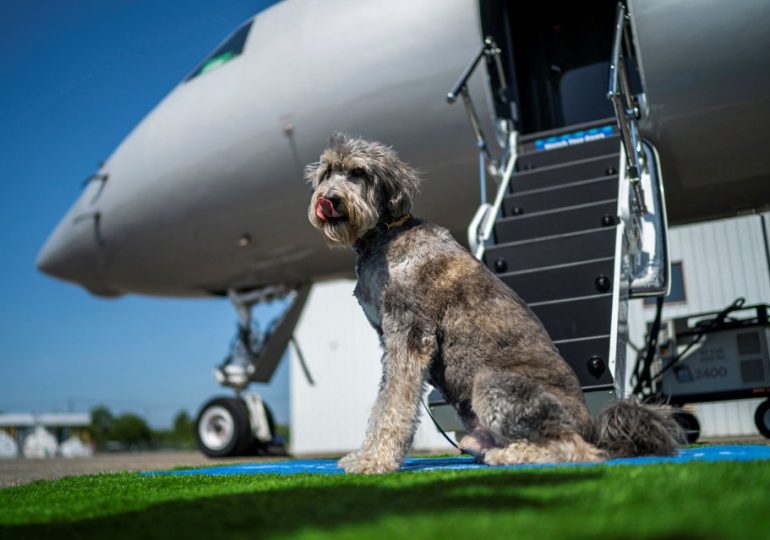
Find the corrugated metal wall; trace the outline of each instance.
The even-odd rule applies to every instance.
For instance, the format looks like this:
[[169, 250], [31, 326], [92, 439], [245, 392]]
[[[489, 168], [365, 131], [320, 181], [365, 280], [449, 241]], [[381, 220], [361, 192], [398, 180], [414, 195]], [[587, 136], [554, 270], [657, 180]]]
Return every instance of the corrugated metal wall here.
[[[686, 302], [663, 305], [663, 320], [701, 312], [721, 310], [739, 297], [746, 297], [747, 304], [770, 303], [770, 273], [766, 253], [766, 240], [763, 235], [762, 220], [765, 216], [753, 215], [673, 228], [669, 236], [671, 261], [682, 262]], [[757, 434], [753, 419], [755, 409], [760, 400], [753, 399], [696, 405], [695, 415], [700, 419], [703, 436], [727, 436]], [[645, 305], [638, 300], [631, 303], [629, 317], [629, 332], [631, 342], [638, 346], [643, 344], [646, 325], [654, 316], [654, 307]], [[629, 352], [629, 360], [635, 358], [635, 353]]]
[[[358, 448], [364, 436], [369, 414], [375, 399], [381, 373], [381, 348], [376, 334], [369, 324], [353, 295], [354, 282], [349, 279], [315, 285], [294, 334], [316, 385], [309, 384], [299, 365], [295, 349], [290, 351], [290, 386], [291, 452], [296, 455], [318, 453], [340, 453]], [[435, 428], [429, 419], [423, 418], [412, 446], [417, 449], [452, 449]]]

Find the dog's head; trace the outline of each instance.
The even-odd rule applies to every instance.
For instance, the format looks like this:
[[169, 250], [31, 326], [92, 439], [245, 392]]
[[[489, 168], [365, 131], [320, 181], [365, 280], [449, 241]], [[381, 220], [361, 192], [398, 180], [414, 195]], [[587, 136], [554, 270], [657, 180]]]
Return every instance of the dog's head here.
[[305, 178], [312, 186], [313, 192], [308, 210], [308, 216], [311, 224], [320, 230], [329, 244], [333, 246], [350, 246], [380, 222], [387, 224], [404, 216], [412, 208], [412, 202], [418, 188], [419, 180], [415, 171], [399, 159], [395, 151], [381, 143], [335, 134], [317, 162], [306, 166]]

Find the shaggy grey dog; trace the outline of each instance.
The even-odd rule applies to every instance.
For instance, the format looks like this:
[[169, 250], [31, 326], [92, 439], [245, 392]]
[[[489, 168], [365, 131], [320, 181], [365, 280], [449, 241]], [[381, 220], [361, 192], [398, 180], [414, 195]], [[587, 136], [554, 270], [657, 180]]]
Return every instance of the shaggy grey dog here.
[[347, 472], [380, 473], [398, 469], [412, 443], [425, 382], [435, 386], [458, 413], [468, 432], [459, 446], [486, 464], [598, 461], [609, 456], [674, 453], [677, 447], [677, 424], [664, 412], [626, 401], [609, 408], [595, 423], [589, 414], [576, 375], [559, 354], [539, 320], [522, 300], [439, 226], [416, 219], [409, 214], [419, 184], [418, 175], [385, 145], [337, 134], [319, 160], [306, 168], [306, 179], [314, 188], [307, 215], [331, 246], [352, 246], [358, 254], [356, 296], [384, 348], [382, 381], [362, 447], [338, 462]]

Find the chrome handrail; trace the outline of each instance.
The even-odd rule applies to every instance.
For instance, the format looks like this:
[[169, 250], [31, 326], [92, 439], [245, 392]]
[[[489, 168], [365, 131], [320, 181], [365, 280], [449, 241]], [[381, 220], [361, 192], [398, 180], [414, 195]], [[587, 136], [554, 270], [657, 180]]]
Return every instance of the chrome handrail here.
[[481, 196], [482, 204], [486, 204], [486, 173], [487, 169], [494, 177], [499, 175], [499, 162], [491, 153], [480, 125], [480, 123], [467, 86], [469, 80], [483, 57], [492, 58], [503, 91], [506, 86], [505, 78], [500, 58], [501, 50], [491, 37], [486, 37], [483, 44], [464, 71], [446, 97], [448, 104], [454, 104], [458, 96], [462, 97], [467, 116], [479, 151], [479, 158], [481, 178]]
[[630, 20], [622, 3], [617, 4], [615, 29], [609, 75], [609, 86], [607, 97], [612, 101], [623, 147], [626, 155], [627, 174], [630, 179], [638, 209], [643, 214], [647, 212], [644, 195], [641, 183], [641, 177], [643, 166], [640, 149], [640, 139], [636, 121], [640, 118], [640, 110], [630, 89], [626, 64], [626, 54], [631, 54], [628, 30]]
[[[448, 103], [452, 104], [461, 96], [476, 143], [479, 155], [480, 205], [468, 228], [468, 241], [470, 250], [479, 260], [483, 255], [487, 240], [491, 237], [495, 219], [508, 186], [516, 159], [516, 131], [508, 131], [509, 138], [503, 156], [503, 165], [491, 154], [468, 89], [468, 82], [483, 57], [491, 59], [499, 82], [499, 92], [503, 97], [506, 93], [507, 85], [501, 59], [501, 50], [491, 37], [486, 37], [483, 44], [446, 97]], [[487, 172], [498, 178], [503, 171], [503, 179], [498, 184], [498, 190], [493, 204], [487, 203]]]
[[[609, 86], [607, 97], [612, 101], [624, 151], [625, 175], [629, 180], [633, 193], [633, 228], [636, 232], [639, 251], [632, 264], [631, 280], [629, 286], [629, 298], [666, 295], [670, 287], [670, 264], [667, 241], [667, 221], [662, 178], [658, 160], [653, 147], [642, 143], [637, 124], [641, 116], [641, 110], [630, 88], [626, 62], [633, 52], [630, 36], [630, 18], [623, 3], [619, 2], [617, 6], [615, 27], [609, 76]], [[649, 199], [645, 193], [645, 189], [649, 190]]]
[[477, 211], [468, 229], [468, 238], [470, 250], [477, 259], [481, 260], [485, 251], [487, 241], [491, 238], [497, 216], [502, 206], [505, 196], [509, 194], [509, 186], [514, 170], [517, 158], [518, 140], [518, 134], [515, 130], [509, 134], [507, 158], [503, 167], [502, 179], [499, 183], [494, 202], [490, 205], [484, 201]]
[[663, 182], [657, 154], [652, 146], [645, 142], [642, 146], [642, 151], [645, 155], [646, 172], [643, 177], [649, 191], [649, 203], [650, 212], [640, 217], [640, 225], [642, 229], [641, 249], [645, 254], [644, 259], [633, 265], [634, 269], [631, 281], [629, 285], [629, 298], [640, 298], [654, 296], [664, 296], [668, 294], [671, 286], [670, 273], [670, 261], [667, 237], [668, 229]]

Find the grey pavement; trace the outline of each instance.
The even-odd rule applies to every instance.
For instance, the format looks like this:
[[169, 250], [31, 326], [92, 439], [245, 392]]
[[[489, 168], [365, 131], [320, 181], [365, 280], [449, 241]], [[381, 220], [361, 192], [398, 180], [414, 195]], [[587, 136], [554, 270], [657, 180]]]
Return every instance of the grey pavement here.
[[60, 457], [41, 459], [16, 458], [12, 459], [0, 459], [0, 488], [4, 488], [27, 483], [38, 480], [50, 480], [64, 477], [124, 471], [139, 471], [160, 470], [183, 466], [221, 465], [231, 463], [252, 462], [271, 458], [263, 458], [251, 456], [237, 458], [211, 459], [196, 451], [158, 451], [150, 452], [101, 453], [87, 458], [66, 458]]

